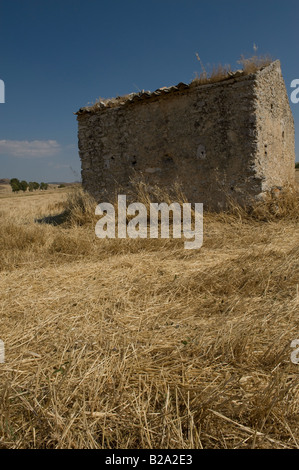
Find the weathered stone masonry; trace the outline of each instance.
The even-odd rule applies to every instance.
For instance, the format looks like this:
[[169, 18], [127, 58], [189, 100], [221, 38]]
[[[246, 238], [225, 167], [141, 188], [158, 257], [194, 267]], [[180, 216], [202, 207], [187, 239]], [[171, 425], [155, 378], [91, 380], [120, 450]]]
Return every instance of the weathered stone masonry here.
[[205, 208], [218, 209], [224, 208], [227, 194], [244, 205], [275, 187], [281, 187], [294, 182], [295, 147], [294, 142], [294, 123], [279, 60], [253, 74], [245, 75], [237, 72], [221, 82], [203, 85], [192, 83], [188, 85], [181, 83], [175, 87], [159, 89], [152, 93], [129, 94], [126, 98], [82, 108], [77, 112], [78, 126], [79, 150], [82, 166], [82, 184], [99, 202], [113, 200], [116, 193], [124, 194], [130, 190], [130, 178], [138, 176], [150, 185], [156, 185], [167, 190], [173, 188], [174, 182], [179, 182], [189, 202], [203, 202]]

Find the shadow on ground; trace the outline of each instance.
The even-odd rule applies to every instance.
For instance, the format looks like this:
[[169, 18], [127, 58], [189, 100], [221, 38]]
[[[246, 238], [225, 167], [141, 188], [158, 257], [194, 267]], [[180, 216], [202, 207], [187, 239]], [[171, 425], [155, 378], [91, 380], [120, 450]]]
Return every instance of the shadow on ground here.
[[63, 211], [62, 213], [52, 216], [47, 216], [39, 219], [35, 219], [34, 221], [41, 224], [47, 224], [55, 226], [61, 225], [66, 222], [69, 215], [69, 212], [67, 211]]

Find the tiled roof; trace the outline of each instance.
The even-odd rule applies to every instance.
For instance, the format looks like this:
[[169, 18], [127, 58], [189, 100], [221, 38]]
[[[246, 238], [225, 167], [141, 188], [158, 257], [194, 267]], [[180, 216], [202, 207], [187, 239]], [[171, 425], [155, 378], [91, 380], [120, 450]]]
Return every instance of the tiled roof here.
[[178, 85], [169, 87], [163, 87], [158, 89], [153, 92], [147, 91], [143, 91], [136, 93], [132, 93], [128, 95], [121, 97], [117, 97], [110, 100], [101, 101], [89, 107], [80, 108], [78, 112], [76, 113], [77, 115], [87, 113], [91, 113], [101, 109], [109, 108], [123, 105], [151, 98], [156, 96], [165, 95], [172, 92], [178, 91], [182, 91], [190, 88], [190, 85], [180, 82]]

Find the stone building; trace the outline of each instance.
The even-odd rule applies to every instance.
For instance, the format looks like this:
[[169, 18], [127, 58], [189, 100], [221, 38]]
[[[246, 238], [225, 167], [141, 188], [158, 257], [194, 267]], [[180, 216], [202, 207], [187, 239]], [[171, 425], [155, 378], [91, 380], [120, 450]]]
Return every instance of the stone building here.
[[156, 185], [163, 189], [171, 190], [177, 181], [190, 202], [202, 202], [205, 208], [217, 210], [225, 207], [228, 195], [242, 204], [247, 204], [274, 188], [281, 187], [294, 182], [295, 145], [294, 140], [294, 123], [279, 60], [251, 74], [240, 72], [231, 73], [224, 79], [216, 83], [200, 84], [195, 81], [188, 85], [181, 83], [176, 86], [162, 88], [152, 92], [141, 92], [98, 103], [90, 107], [81, 108], [77, 113], [79, 149], [82, 167], [82, 185], [100, 202], [114, 200], [116, 194], [129, 194], [131, 186], [131, 181], [137, 177], [148, 183], [149, 187]]

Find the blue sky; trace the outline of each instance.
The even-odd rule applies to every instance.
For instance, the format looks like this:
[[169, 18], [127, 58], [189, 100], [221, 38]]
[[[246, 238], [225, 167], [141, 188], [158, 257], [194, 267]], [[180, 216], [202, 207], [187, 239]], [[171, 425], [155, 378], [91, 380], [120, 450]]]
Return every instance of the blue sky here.
[[[280, 59], [289, 97], [292, 90], [289, 85], [293, 79], [299, 78], [298, 41], [299, 0], [126, 0], [0, 0], [0, 77], [5, 83], [5, 103], [0, 105], [0, 178], [13, 178], [40, 181], [72, 181], [80, 179], [80, 163], [77, 147], [77, 123], [74, 113], [81, 107], [93, 102], [100, 97], [107, 98], [138, 91], [139, 89], [154, 90], [159, 87], [174, 85], [181, 81], [190, 82], [201, 68], [195, 54], [197, 52], [204, 64], [230, 64], [234, 68], [239, 68], [237, 62], [241, 54], [249, 56], [253, 54], [253, 44], [258, 45], [258, 54], [269, 54], [275, 59]], [[299, 105], [291, 104], [295, 120], [296, 133], [299, 134]], [[297, 143], [297, 161], [299, 156]]]

